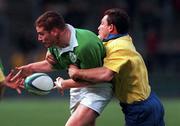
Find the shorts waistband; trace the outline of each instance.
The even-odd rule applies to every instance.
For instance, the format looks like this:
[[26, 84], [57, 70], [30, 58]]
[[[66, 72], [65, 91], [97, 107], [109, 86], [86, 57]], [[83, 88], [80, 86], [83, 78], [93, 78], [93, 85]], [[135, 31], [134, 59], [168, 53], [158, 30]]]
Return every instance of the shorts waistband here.
[[126, 103], [124, 103], [120, 102], [121, 107], [122, 106], [129, 105], [136, 105], [145, 103], [154, 96], [155, 96], [155, 93], [153, 92], [151, 92], [148, 98], [144, 100], [140, 101], [136, 101], [130, 104]]

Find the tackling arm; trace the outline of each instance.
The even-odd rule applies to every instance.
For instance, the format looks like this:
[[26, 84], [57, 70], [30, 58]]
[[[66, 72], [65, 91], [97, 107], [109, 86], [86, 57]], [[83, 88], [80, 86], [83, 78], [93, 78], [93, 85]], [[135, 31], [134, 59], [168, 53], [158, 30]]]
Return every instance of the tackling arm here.
[[91, 84], [87, 82], [83, 82], [75, 81], [71, 79], [66, 79], [68, 80], [63, 80], [62, 83], [62, 89], [64, 90], [65, 89], [76, 88], [85, 87]]
[[84, 80], [91, 82], [95, 82], [93, 83], [100, 82], [111, 81], [115, 73], [116, 72], [114, 72], [111, 70], [105, 67], [94, 68], [90, 69], [79, 69], [76, 67], [72, 65], [70, 65], [69, 70], [68, 72], [70, 77], [75, 80], [79, 79]]
[[64, 80], [63, 78], [59, 77], [55, 79], [57, 80], [54, 82], [56, 86], [53, 88], [57, 88], [61, 93], [62, 95], [63, 93], [63, 91], [67, 89], [74, 88], [78, 88], [85, 87], [91, 84], [87, 82], [83, 82], [75, 81], [71, 79]]

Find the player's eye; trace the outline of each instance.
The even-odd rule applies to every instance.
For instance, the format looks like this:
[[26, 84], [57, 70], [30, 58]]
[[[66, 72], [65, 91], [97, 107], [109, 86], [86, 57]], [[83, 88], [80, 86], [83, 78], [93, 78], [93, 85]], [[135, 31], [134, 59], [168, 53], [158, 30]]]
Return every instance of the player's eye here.
[[44, 34], [45, 33], [39, 32], [38, 35], [43, 36]]

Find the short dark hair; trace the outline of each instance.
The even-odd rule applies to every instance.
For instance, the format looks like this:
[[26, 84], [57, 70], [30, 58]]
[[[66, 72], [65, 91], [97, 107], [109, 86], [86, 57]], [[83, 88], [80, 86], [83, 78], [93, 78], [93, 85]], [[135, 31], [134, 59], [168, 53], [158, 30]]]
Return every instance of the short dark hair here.
[[130, 19], [128, 15], [124, 10], [117, 8], [111, 8], [113, 9], [109, 9], [105, 11], [104, 15], [108, 15], [107, 21], [109, 25], [111, 24], [115, 25], [118, 33], [123, 34], [128, 32], [129, 30], [129, 25]]
[[63, 16], [54, 11], [48, 11], [46, 12], [40, 16], [38, 18], [35, 22], [35, 26], [42, 27], [44, 27], [45, 30], [49, 31], [53, 29], [55, 27], [60, 29], [64, 29], [65, 27], [65, 22], [63, 17], [61, 17]]

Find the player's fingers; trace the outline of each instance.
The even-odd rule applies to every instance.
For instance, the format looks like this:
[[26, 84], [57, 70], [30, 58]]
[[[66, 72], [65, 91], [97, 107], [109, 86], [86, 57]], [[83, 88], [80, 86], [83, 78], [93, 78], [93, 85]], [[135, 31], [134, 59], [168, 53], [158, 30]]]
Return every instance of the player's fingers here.
[[60, 89], [59, 85], [58, 81], [57, 81], [55, 82], [54, 82], [58, 89], [59, 87]]
[[21, 77], [21, 75], [23, 71], [22, 69], [20, 70], [19, 70], [17, 74], [12, 78], [11, 77], [11, 81], [14, 81]]
[[55, 84], [54, 89], [56, 88], [60, 88], [58, 81], [55, 81], [54, 84]]
[[13, 76], [14, 70], [11, 70], [9, 74], [6, 76], [6, 80], [9, 81], [10, 81], [10, 80]]
[[58, 81], [59, 76], [58, 78], [57, 76], [56, 81]]
[[13, 68], [8, 75], [8, 76], [12, 76], [14, 72]]
[[59, 87], [56, 85], [52, 88], [55, 89]]
[[22, 79], [20, 78], [19, 77], [16, 81], [17, 84], [21, 84], [19, 83], [22, 82]]
[[62, 88], [61, 82], [62, 84], [61, 79], [59, 79], [59, 80], [54, 83], [59, 87], [57, 88]]
[[71, 64], [70, 63], [69, 68], [78, 68], [76, 65]]
[[17, 94], [21, 94], [21, 90], [18, 88], [16, 88], [16, 91], [19, 93]]
[[53, 89], [58, 89], [58, 90], [63, 97], [64, 93], [64, 92], [61, 88], [61, 87], [57, 81], [54, 82], [55, 86], [54, 85]]
[[57, 82], [61, 80], [59, 79], [63, 79], [61, 77], [57, 77], [56, 80]]
[[19, 85], [24, 85], [24, 78], [23, 78], [21, 79], [20, 79], [19, 83], [21, 84]]
[[12, 84], [16, 87], [20, 87], [18, 86], [22, 85], [23, 81], [23, 79], [17, 78], [19, 79], [15, 80], [14, 84]]
[[53, 56], [49, 55], [48, 54], [47, 59], [51, 64], [55, 64], [56, 62]]
[[70, 67], [72, 68], [68, 68], [68, 74], [71, 74], [74, 70], [74, 68]]
[[53, 87], [53, 89], [58, 89], [58, 91], [63, 97], [64, 94], [60, 88], [59, 88], [57, 85]]
[[21, 67], [15, 67], [15, 70], [19, 70], [23, 69], [24, 66], [19, 66]]
[[24, 89], [24, 80], [23, 78], [20, 82], [19, 87]]
[[24, 89], [25, 88], [24, 85], [19, 85], [19, 87]]

